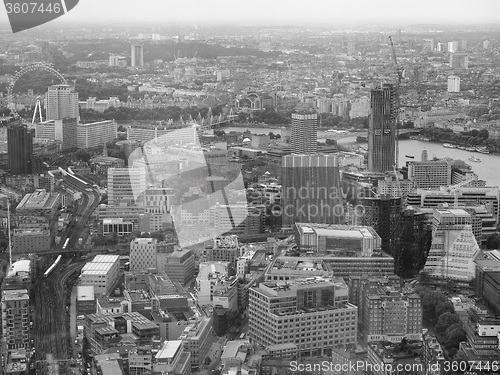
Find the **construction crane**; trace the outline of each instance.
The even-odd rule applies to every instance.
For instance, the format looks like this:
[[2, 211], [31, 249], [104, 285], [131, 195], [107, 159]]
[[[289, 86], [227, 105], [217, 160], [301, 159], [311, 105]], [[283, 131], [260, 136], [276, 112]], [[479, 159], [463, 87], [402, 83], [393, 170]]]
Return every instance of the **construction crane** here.
[[397, 79], [395, 89], [395, 99], [393, 103], [394, 107], [394, 119], [396, 127], [395, 144], [396, 151], [395, 154], [395, 167], [397, 168], [398, 163], [399, 159], [399, 128], [398, 124], [399, 120], [400, 105], [399, 92], [400, 86], [403, 76], [403, 70], [398, 63], [396, 53], [395, 47], [391, 36], [389, 36], [390, 43], [392, 52], [392, 58], [394, 62], [396, 70], [397, 75]]

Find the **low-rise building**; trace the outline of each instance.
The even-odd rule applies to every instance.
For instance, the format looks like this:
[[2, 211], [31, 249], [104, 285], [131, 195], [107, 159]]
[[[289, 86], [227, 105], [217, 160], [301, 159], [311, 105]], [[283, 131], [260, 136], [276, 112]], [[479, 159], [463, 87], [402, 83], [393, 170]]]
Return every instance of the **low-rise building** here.
[[79, 285], [77, 288], [77, 292], [76, 307], [78, 315], [86, 315], [96, 313], [96, 300], [94, 290], [94, 286], [83, 286]]
[[115, 285], [119, 276], [120, 267], [119, 263], [120, 259], [118, 255], [97, 255], [93, 261], [87, 263], [82, 269], [80, 285], [86, 286], [93, 286], [95, 293], [100, 293], [104, 294], [109, 292]]
[[218, 306], [232, 310], [236, 310], [238, 306], [238, 279], [234, 276], [229, 276], [228, 263], [218, 262], [202, 262], [199, 267], [200, 269], [195, 281], [195, 294], [200, 305], [203, 306], [209, 305], [214, 306]]
[[155, 355], [153, 367], [153, 373], [179, 375], [191, 375], [192, 355], [189, 351], [186, 351], [181, 340], [173, 340], [171, 341], [165, 341], [160, 349]]
[[193, 281], [195, 272], [195, 263], [194, 256], [190, 249], [183, 249], [179, 247], [170, 252], [157, 252], [157, 267], [159, 272], [165, 272], [172, 281], [181, 283], [183, 285], [187, 285]]
[[13, 253], [20, 254], [35, 253], [39, 252], [48, 251], [51, 249], [51, 239], [50, 230], [43, 228], [33, 228], [27, 229], [21, 228], [17, 228], [13, 230], [11, 237], [12, 241], [12, 249]]
[[59, 208], [61, 201], [61, 196], [57, 193], [52, 193], [48, 192], [44, 189], [38, 189], [33, 192], [34, 193], [26, 194], [16, 208], [16, 213], [20, 215], [39, 216], [43, 216], [49, 219], [56, 213]]
[[316, 253], [343, 254], [354, 256], [371, 256], [375, 253], [379, 253], [381, 246], [381, 238], [372, 227], [363, 226], [335, 225], [295, 223], [295, 232], [296, 242], [300, 249], [304, 251], [312, 251]]

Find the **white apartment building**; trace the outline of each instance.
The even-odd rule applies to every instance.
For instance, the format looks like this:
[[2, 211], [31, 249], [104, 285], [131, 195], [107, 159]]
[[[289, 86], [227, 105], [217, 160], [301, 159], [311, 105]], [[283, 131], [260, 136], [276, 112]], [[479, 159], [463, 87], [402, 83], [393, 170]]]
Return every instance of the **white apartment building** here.
[[447, 88], [448, 93], [455, 93], [460, 92], [460, 78], [456, 76], [449, 76], [448, 79], [448, 90]]
[[54, 85], [49, 86], [46, 96], [46, 120], [57, 120], [65, 118], [79, 118], [78, 94], [75, 90], [74, 86], [65, 84]]
[[422, 188], [427, 189], [438, 188], [441, 186], [449, 186], [452, 182], [452, 165], [446, 161], [414, 161], [408, 163], [408, 179], [414, 182], [417, 188]]
[[117, 138], [117, 123], [113, 120], [104, 120], [106, 121], [95, 122], [83, 124], [78, 124], [77, 129], [77, 142], [78, 148], [92, 148], [104, 145], [105, 143], [110, 142]]

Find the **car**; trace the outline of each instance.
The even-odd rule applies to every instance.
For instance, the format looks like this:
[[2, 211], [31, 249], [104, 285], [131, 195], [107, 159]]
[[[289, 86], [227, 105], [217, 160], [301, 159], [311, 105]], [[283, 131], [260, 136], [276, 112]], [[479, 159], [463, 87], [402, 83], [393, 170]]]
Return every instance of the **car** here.
[[77, 320], [81, 320], [85, 319], [85, 315], [78, 315], [77, 318]]

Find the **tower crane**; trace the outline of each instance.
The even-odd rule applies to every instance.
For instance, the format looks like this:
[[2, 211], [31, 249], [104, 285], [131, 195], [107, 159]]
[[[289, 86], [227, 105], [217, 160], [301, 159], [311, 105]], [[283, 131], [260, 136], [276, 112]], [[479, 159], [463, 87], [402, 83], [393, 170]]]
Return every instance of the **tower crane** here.
[[389, 36], [390, 43], [392, 52], [392, 58], [396, 68], [397, 78], [394, 95], [395, 98], [393, 103], [394, 107], [393, 115], [396, 127], [395, 144], [396, 151], [395, 154], [395, 165], [397, 169], [399, 158], [399, 128], [398, 124], [399, 120], [400, 104], [400, 100], [399, 95], [400, 85], [403, 77], [403, 73], [404, 69], [398, 64], [395, 47], [391, 36]]

